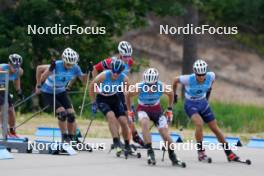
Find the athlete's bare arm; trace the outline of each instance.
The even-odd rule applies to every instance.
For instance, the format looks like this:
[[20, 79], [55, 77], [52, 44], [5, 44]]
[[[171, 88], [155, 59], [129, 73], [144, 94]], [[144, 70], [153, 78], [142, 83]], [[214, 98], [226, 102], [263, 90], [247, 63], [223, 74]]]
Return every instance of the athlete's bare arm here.
[[13, 81], [16, 91], [21, 90], [21, 79], [20, 79], [24, 72], [22, 68], [19, 68], [18, 78], [15, 80], [14, 79], [14, 83]]
[[54, 72], [49, 71], [49, 68], [46, 68], [44, 72], [41, 74], [40, 79], [40, 83], [44, 82], [48, 77], [49, 76]]
[[95, 85], [96, 85], [100, 86], [100, 82], [101, 84], [105, 79], [105, 73], [103, 72], [101, 73], [94, 78], [94, 79], [91, 83], [89, 89], [89, 95], [92, 103], [93, 102], [95, 101], [95, 93], [96, 95]]
[[176, 93], [177, 89], [178, 83], [180, 83], [179, 78], [180, 77], [175, 77], [173, 80], [173, 93]]
[[126, 103], [128, 111], [131, 111], [131, 100], [134, 96], [138, 96], [139, 92], [139, 89], [138, 84], [134, 84], [136, 85], [132, 85], [131, 84], [130, 89], [126, 94], [125, 99], [126, 97]]
[[164, 83], [162, 83], [163, 88], [164, 92], [163, 93], [168, 96], [168, 101], [169, 99], [168, 103], [168, 107], [172, 107], [173, 106], [173, 102], [174, 98], [173, 90], [171, 90], [171, 87], [169, 90], [169, 86]]
[[46, 70], [49, 68], [49, 65], [39, 65], [38, 67], [37, 65], [36, 74], [36, 85], [41, 85], [41, 76], [45, 71]]
[[94, 67], [96, 66], [93, 66], [92, 75], [94, 79], [98, 74], [98, 72], [96, 68]]

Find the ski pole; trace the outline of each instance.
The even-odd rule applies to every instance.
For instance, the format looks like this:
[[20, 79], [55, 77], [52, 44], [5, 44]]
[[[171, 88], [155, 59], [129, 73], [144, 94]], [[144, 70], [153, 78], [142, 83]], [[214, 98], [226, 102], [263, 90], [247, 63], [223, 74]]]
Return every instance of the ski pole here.
[[21, 126], [23, 125], [35, 117], [40, 113], [47, 109], [49, 106], [48, 104], [47, 106], [46, 106], [37, 112], [35, 113], [27, 119], [15, 127], [15, 129], [16, 129]]
[[85, 87], [84, 94], [81, 107], [80, 112], [80, 116], [79, 114], [80, 118], [82, 116], [84, 107], [85, 101], [87, 94], [88, 87], [90, 80], [91, 70], [92, 66], [92, 62], [90, 62], [88, 68], [88, 74], [87, 81]]
[[92, 117], [92, 118], [89, 123], [88, 127], [84, 136], [82, 144], [83, 143], [84, 143], [88, 133], [92, 124], [92, 123], [95, 118], [95, 113], [91, 113], [93, 114]]
[[[88, 104], [84, 104], [83, 108], [87, 106], [91, 105], [91, 103], [86, 103]], [[81, 106], [77, 107], [80, 109], [83, 107]]]
[[29, 96], [23, 100], [22, 100], [17, 103], [15, 103], [14, 108], [15, 108], [26, 102], [37, 94], [35, 91], [34, 93]]

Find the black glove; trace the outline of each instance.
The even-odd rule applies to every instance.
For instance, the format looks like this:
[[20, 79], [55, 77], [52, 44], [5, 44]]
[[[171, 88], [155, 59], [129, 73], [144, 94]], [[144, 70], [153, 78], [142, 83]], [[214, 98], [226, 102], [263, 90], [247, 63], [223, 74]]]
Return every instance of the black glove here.
[[53, 72], [54, 68], [55, 70], [56, 64], [56, 60], [54, 59], [52, 59], [49, 69], [50, 72]]
[[174, 99], [173, 103], [176, 104], [177, 104], [178, 99], [178, 95], [175, 93], [174, 95]]
[[88, 73], [93, 71], [93, 62], [92, 61], [88, 63], [87, 72]]
[[17, 94], [20, 100], [23, 100], [24, 98], [24, 96], [22, 90], [21, 89], [17, 91]]
[[96, 101], [92, 103], [92, 111], [95, 115], [97, 112], [97, 105]]
[[92, 61], [88, 63], [87, 72], [87, 73], [89, 77], [88, 79], [92, 79], [93, 63]]
[[70, 92], [71, 91], [71, 87], [69, 86], [67, 86], [66, 89], [67, 92]]

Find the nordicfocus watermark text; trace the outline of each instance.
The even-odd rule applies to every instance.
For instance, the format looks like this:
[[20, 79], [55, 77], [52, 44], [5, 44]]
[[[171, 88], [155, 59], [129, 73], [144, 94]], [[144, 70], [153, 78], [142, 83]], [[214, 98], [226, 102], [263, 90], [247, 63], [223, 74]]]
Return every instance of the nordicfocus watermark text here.
[[[189, 151], [198, 150], [198, 146], [197, 143], [192, 140], [189, 140], [183, 143], [174, 143], [168, 144], [168, 142], [160, 141], [159, 149], [162, 150], [164, 149], [169, 150], [167, 149], [174, 150], [182, 150]], [[224, 144], [220, 143], [216, 144], [212, 143], [210, 143], [207, 141], [203, 141], [203, 151], [205, 148], [212, 151], [215, 150], [232, 150], [236, 151], [238, 149], [236, 145], [235, 147], [235, 144], [229, 143], [229, 145]]]
[[72, 142], [68, 143], [60, 143], [55, 141], [55, 142], [50, 143], [46, 143], [38, 142], [34, 141], [33, 143], [28, 143], [28, 147], [27, 145], [28, 150], [30, 150], [47, 151], [51, 149], [54, 150], [62, 150], [70, 146], [76, 149], [81, 151], [85, 150], [87, 151], [91, 149], [92, 148], [94, 150], [105, 150], [106, 148], [106, 144], [104, 143], [76, 143]]
[[46, 27], [34, 25], [28, 25], [27, 28], [27, 34], [30, 35], [69, 35], [76, 34], [80, 35], [84, 34], [91, 35], [101, 35], [106, 34], [106, 27], [94, 27], [88, 26], [84, 27], [76, 25], [63, 26], [60, 24], [56, 24], [53, 26], [48, 26]]
[[164, 86], [155, 84], [151, 85], [137, 83], [136, 85], [127, 85], [126, 83], [122, 83], [119, 85], [110, 85], [112, 84], [106, 85], [102, 83], [98, 83], [100, 84], [95, 83], [94, 85], [94, 89], [96, 93], [106, 93], [121, 92], [125, 92], [127, 91], [132, 92], [136, 92], [140, 90], [141, 90], [144, 92], [171, 92], [172, 90], [172, 86], [170, 85], [166, 85]]
[[174, 35], [189, 34], [199, 34], [197, 35], [204, 34], [209, 34], [228, 35], [233, 35], [238, 34], [238, 27], [218, 27], [207, 25], [195, 26], [192, 24], [188, 24], [185, 26], [174, 26], [164, 25], [160, 25], [160, 28], [159, 33], [162, 34], [170, 34]]

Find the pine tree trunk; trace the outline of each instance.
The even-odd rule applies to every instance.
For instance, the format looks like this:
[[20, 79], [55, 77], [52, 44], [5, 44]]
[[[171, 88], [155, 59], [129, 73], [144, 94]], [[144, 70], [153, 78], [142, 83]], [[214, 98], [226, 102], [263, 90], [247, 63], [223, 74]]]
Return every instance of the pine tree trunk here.
[[[183, 59], [182, 74], [188, 74], [192, 73], [192, 67], [193, 63], [197, 58], [197, 35], [193, 34], [185, 34], [183, 38]], [[184, 16], [184, 26], [187, 26], [187, 24], [192, 24], [195, 26], [197, 26], [199, 21], [198, 13], [198, 9], [193, 5], [192, 4], [188, 4], [186, 7], [186, 12]], [[183, 96], [184, 92], [182, 88], [182, 90], [182, 97], [185, 97]]]

